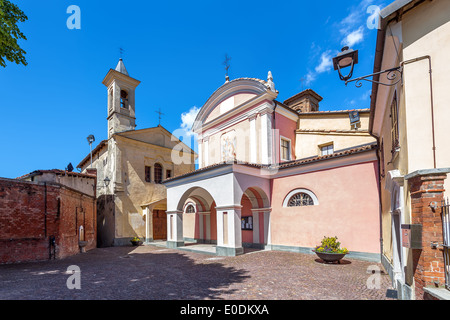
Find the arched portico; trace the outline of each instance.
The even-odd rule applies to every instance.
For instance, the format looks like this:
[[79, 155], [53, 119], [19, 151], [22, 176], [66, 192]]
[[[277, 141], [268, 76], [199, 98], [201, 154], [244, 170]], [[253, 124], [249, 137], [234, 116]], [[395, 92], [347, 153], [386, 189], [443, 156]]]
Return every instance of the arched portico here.
[[[204, 171], [194, 176], [188, 176], [166, 182], [168, 205], [167, 217], [168, 221], [168, 238], [167, 245], [172, 248], [182, 246], [188, 237], [203, 242], [216, 244], [216, 254], [222, 256], [235, 256], [243, 253], [242, 228], [242, 200], [245, 194], [245, 207], [246, 213], [252, 216], [251, 220], [258, 221], [258, 230], [251, 234], [250, 244], [257, 244], [262, 247], [271, 241], [269, 236], [270, 206], [269, 200], [270, 184], [268, 176], [261, 176], [258, 168], [226, 163]], [[193, 208], [194, 213], [185, 213], [188, 207]]]
[[243, 193], [241, 201], [242, 208], [241, 217], [242, 241], [244, 247], [262, 248], [269, 243], [270, 210], [271, 212], [270, 202], [265, 192], [259, 187], [250, 187]]

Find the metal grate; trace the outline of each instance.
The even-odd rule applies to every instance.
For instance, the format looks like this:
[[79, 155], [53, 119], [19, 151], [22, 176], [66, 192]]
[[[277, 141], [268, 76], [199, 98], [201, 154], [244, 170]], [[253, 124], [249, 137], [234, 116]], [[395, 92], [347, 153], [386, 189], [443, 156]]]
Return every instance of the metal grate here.
[[449, 254], [450, 238], [450, 203], [448, 198], [442, 202], [442, 215], [443, 237], [443, 249], [444, 257], [445, 277], [445, 283], [446, 289], [450, 290], [450, 258]]

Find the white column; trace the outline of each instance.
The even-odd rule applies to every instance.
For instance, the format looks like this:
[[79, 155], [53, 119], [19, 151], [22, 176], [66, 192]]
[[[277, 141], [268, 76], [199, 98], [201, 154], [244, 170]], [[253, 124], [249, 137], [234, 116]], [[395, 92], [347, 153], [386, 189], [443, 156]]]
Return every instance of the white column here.
[[264, 214], [264, 241], [266, 245], [270, 245], [271, 243], [271, 230], [270, 215], [270, 211], [265, 211]]
[[269, 110], [261, 114], [261, 160], [262, 164], [272, 164], [272, 117]]
[[257, 163], [257, 147], [256, 128], [256, 121], [257, 115], [255, 114], [256, 115], [252, 115], [249, 117], [250, 127], [250, 162], [253, 163]]
[[253, 243], [260, 243], [260, 239], [259, 237], [260, 233], [259, 222], [259, 218], [260, 212], [252, 209], [253, 223]]
[[217, 207], [217, 239], [216, 254], [223, 256], [233, 256], [238, 255], [243, 253], [242, 241], [241, 220], [241, 206], [230, 206], [228, 207]]
[[216, 210], [216, 214], [217, 234], [217, 246], [223, 247], [224, 246], [227, 244], [227, 241], [224, 241], [224, 211], [218, 210]]
[[145, 217], [146, 221], [145, 225], [146, 229], [145, 243], [147, 243], [153, 240], [152, 237], [154, 235], [150, 234], [150, 219], [152, 219], [152, 217], [149, 212], [149, 207], [145, 207], [143, 210], [143, 213]]
[[183, 212], [181, 211], [167, 211], [167, 247], [172, 248], [182, 246], [184, 245], [183, 236], [183, 218], [182, 220]]
[[205, 239], [204, 234], [204, 215], [202, 213], [198, 213], [199, 229], [199, 238], [200, 240], [204, 240]]
[[207, 242], [210, 242], [211, 238], [211, 218], [210, 213], [205, 213], [205, 217], [206, 231], [205, 240], [207, 240]]

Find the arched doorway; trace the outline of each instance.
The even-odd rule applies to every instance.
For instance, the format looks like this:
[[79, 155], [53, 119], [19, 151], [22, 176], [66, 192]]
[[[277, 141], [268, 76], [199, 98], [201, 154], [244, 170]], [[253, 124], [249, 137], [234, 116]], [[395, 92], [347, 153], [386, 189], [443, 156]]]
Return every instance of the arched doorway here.
[[243, 247], [247, 247], [263, 249], [269, 242], [270, 211], [269, 199], [263, 190], [258, 187], [249, 187], [243, 194], [241, 200], [241, 221], [242, 243]]
[[208, 191], [200, 187], [193, 187], [186, 191], [180, 199], [178, 203], [176, 212], [168, 212], [167, 218], [168, 230], [168, 243], [169, 246], [184, 246], [185, 242], [202, 243], [217, 243], [216, 208], [215, 201]]

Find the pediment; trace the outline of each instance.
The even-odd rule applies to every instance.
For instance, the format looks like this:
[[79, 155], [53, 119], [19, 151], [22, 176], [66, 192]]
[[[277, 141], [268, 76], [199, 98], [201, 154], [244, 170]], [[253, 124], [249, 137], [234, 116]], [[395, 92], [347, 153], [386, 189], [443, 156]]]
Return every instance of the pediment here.
[[[161, 126], [149, 128], [138, 130], [134, 130], [118, 133], [117, 135], [138, 141], [149, 144], [172, 149], [179, 144], [182, 143], [178, 138], [174, 136], [167, 130]], [[187, 149], [183, 150], [192, 150], [186, 146]]]
[[242, 106], [247, 105], [251, 106], [251, 102], [256, 101], [263, 96], [267, 96], [272, 100], [276, 97], [276, 93], [271, 91], [264, 80], [249, 78], [240, 78], [226, 83], [214, 92], [200, 110], [195, 121], [193, 128], [193, 132], [198, 132], [201, 128], [205, 124], [224, 119]]

